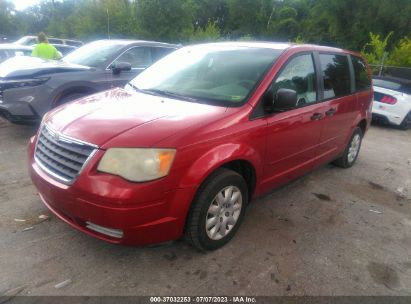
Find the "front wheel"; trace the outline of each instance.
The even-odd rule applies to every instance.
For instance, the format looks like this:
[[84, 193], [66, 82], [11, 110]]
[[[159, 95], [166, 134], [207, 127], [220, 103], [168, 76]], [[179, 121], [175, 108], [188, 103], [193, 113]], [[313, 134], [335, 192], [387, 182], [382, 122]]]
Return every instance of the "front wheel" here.
[[361, 128], [357, 127], [356, 127], [350, 140], [348, 144], [341, 157], [335, 160], [333, 163], [338, 166], [344, 168], [348, 168], [354, 165], [355, 162], [358, 156], [361, 146], [363, 135]]
[[243, 177], [234, 171], [223, 168], [220, 168], [207, 179], [200, 188], [194, 200], [189, 214], [187, 219], [185, 236], [187, 241], [199, 251], [214, 250], [223, 246], [232, 239], [239, 227], [244, 216], [246, 206], [248, 202], [248, 190], [247, 185]]

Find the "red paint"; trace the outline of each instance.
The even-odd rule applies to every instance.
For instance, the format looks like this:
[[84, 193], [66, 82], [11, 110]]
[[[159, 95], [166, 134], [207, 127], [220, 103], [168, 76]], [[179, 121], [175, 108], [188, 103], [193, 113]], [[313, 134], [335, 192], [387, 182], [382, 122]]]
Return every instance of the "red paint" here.
[[[250, 119], [251, 114], [262, 96], [277, 73], [290, 56], [302, 51], [327, 51], [357, 54], [336, 49], [313, 46], [291, 46], [282, 54], [246, 103], [239, 108], [227, 108], [193, 103], [130, 92], [119, 89], [99, 93], [56, 109], [47, 115], [45, 122], [54, 129], [66, 135], [98, 145], [100, 149], [87, 165], [73, 184], [69, 186], [62, 184], [46, 174], [34, 161], [35, 137], [31, 141], [29, 147], [29, 163], [31, 177], [45, 204], [60, 218], [74, 227], [93, 236], [113, 243], [134, 244], [148, 244], [177, 239], [182, 236], [186, 217], [197, 188], [214, 170], [231, 161], [242, 160], [249, 162], [254, 168], [256, 180], [253, 198], [258, 196], [307, 172], [337, 157], [344, 149], [354, 129], [360, 122], [365, 121], [368, 128], [371, 119], [370, 110], [372, 91], [365, 91], [340, 98], [318, 103], [283, 113], [278, 113], [255, 119]], [[158, 180], [142, 183], [131, 183], [117, 176], [97, 172], [96, 168], [105, 150], [111, 147], [153, 147], [177, 149], [175, 160], [168, 176]], [[123, 239], [115, 239], [90, 230], [84, 226], [87, 221], [106, 227], [124, 230]], [[323, 119], [311, 120], [312, 113], [323, 113]], [[335, 116], [326, 116], [325, 112], [332, 108], [336, 110]]]

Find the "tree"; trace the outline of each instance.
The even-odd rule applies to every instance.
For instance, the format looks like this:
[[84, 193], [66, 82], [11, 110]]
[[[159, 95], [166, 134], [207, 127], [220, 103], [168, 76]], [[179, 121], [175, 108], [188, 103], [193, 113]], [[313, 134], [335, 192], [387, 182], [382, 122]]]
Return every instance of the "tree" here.
[[188, 0], [140, 0], [136, 2], [137, 20], [142, 37], [150, 39], [174, 42], [179, 41], [187, 41], [194, 31], [193, 20], [194, 7], [192, 6], [192, 2]]
[[233, 38], [237, 38], [243, 36], [249, 35], [254, 36], [260, 36], [264, 31], [266, 21], [270, 12], [263, 10], [263, 0], [227, 0], [229, 11], [229, 18], [226, 30], [231, 34]]
[[218, 27], [215, 21], [209, 21], [205, 27], [203, 28], [199, 27], [196, 29], [191, 37], [191, 41], [194, 42], [211, 42], [219, 40], [221, 37], [220, 29]]
[[398, 66], [405, 67], [411, 67], [411, 39], [409, 38], [403, 38], [393, 50], [388, 59], [387, 62], [388, 65]]
[[390, 38], [393, 34], [393, 32], [390, 32], [385, 38], [383, 41], [378, 34], [369, 33], [370, 37], [370, 42], [364, 45], [362, 52], [362, 53], [369, 63], [377, 65], [381, 64], [387, 52], [387, 48], [388, 42]]

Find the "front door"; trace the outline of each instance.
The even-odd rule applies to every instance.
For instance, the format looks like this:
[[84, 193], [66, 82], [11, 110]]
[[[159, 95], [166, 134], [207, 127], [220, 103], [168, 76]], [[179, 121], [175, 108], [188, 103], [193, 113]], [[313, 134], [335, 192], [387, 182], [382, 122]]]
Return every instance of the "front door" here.
[[322, 105], [317, 104], [318, 95], [316, 74], [314, 66], [313, 55], [310, 53], [296, 54], [286, 63], [273, 82], [271, 89], [274, 94], [281, 88], [296, 90], [298, 98], [297, 103], [293, 109], [280, 113], [275, 113], [265, 118], [267, 122], [266, 133], [266, 152], [264, 172], [263, 188], [269, 189], [284, 183], [306, 172], [312, 167], [312, 163], [316, 156], [315, 152], [319, 142], [322, 125], [321, 115], [319, 111]]
[[152, 64], [152, 48], [148, 46], [137, 46], [139, 47], [134, 47], [127, 50], [114, 61], [113, 64], [117, 62], [123, 62], [130, 63], [132, 67], [130, 71], [122, 71], [117, 74], [113, 74], [111, 70], [106, 70], [107, 79], [111, 82], [111, 87], [123, 87], [146, 68]]

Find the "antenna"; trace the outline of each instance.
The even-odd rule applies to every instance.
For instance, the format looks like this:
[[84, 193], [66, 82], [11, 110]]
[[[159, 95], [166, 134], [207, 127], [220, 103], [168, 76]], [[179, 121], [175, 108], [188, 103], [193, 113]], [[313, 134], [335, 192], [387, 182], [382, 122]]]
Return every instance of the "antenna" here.
[[108, 8], [106, 9], [107, 13], [107, 34], [109, 40], [110, 38], [110, 19], [109, 12]]

